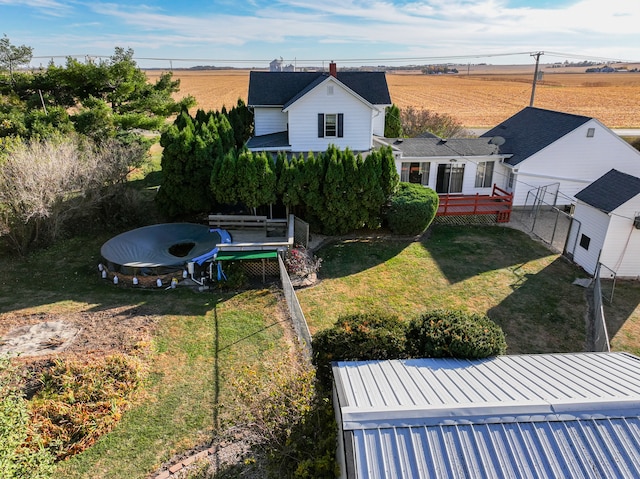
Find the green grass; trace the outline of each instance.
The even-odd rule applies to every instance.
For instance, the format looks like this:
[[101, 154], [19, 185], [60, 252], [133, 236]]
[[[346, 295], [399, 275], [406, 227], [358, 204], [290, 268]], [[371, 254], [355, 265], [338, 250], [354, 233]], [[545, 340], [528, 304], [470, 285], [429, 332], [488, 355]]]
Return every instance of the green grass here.
[[604, 311], [611, 347], [615, 351], [625, 351], [640, 356], [640, 281], [617, 281], [614, 287], [609, 281], [603, 281], [603, 291], [609, 299], [613, 288], [613, 298], [611, 303], [604, 301]]
[[278, 323], [279, 313], [278, 298], [269, 290], [254, 290], [236, 294], [198, 293], [189, 290], [145, 291], [113, 285], [100, 279], [97, 269], [100, 246], [110, 235], [104, 237], [74, 238], [23, 259], [7, 256], [0, 257], [0, 313], [30, 314], [39, 313], [55, 314], [58, 320], [68, 313], [103, 311], [123, 307], [140, 310], [159, 318], [150, 350], [144, 357], [149, 366], [149, 376], [135, 403], [112, 432], [102, 437], [93, 447], [59, 465], [55, 478], [144, 478], [175, 454], [211, 440], [218, 425], [233, 421], [226, 412], [233, 401], [228, 392], [227, 372], [257, 361], [270, 351], [288, 350], [288, 346]]
[[438, 308], [455, 308], [486, 314], [505, 330], [509, 354], [582, 351], [585, 345], [585, 320], [586, 306], [584, 289], [571, 284], [575, 278], [583, 276], [580, 270], [519, 231], [500, 227], [453, 227], [439, 226], [432, 229], [429, 236], [420, 242], [384, 240], [352, 240], [329, 245], [316, 254], [324, 259], [320, 274], [321, 282], [316, 286], [299, 292], [298, 296], [312, 332], [331, 326], [341, 314], [373, 311], [391, 312], [406, 320], [426, 310]]

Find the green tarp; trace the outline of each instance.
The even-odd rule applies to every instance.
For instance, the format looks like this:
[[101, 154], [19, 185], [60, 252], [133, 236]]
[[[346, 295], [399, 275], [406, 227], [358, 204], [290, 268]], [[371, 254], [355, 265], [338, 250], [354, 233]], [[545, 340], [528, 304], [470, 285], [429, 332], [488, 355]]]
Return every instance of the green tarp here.
[[277, 251], [239, 251], [235, 252], [221, 252], [216, 255], [216, 260], [221, 261], [245, 260], [272, 259], [277, 257], [278, 253]]

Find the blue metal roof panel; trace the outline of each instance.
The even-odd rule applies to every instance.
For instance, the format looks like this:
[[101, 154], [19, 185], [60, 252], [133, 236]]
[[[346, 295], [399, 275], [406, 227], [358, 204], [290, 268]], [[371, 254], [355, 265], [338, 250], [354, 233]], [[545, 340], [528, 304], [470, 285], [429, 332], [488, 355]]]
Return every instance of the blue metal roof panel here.
[[355, 470], [357, 479], [506, 478], [635, 478], [640, 477], [640, 417], [627, 418], [470, 425], [387, 428], [354, 431]]

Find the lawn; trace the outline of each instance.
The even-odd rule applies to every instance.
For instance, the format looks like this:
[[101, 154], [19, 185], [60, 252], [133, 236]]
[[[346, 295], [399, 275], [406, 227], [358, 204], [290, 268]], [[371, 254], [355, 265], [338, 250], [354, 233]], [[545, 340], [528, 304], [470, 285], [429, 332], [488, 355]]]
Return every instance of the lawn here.
[[235, 420], [227, 414], [233, 402], [228, 389], [228, 372], [259, 363], [266, 356], [288, 350], [289, 344], [281, 328], [282, 312], [276, 293], [266, 288], [235, 293], [198, 293], [188, 290], [139, 290], [109, 283], [100, 279], [97, 268], [100, 246], [109, 236], [86, 238], [74, 238], [23, 259], [0, 255], [0, 336], [11, 326], [20, 321], [29, 324], [44, 319], [59, 321], [84, 321], [84, 330], [100, 325], [84, 340], [76, 342], [64, 355], [87, 357], [104, 356], [123, 349], [129, 354], [139, 354], [148, 365], [148, 376], [133, 405], [112, 432], [104, 436], [90, 449], [61, 463], [55, 478], [145, 478], [175, 454], [211, 442], [218, 427], [223, 429]]
[[361, 239], [341, 241], [322, 248], [317, 254], [323, 261], [319, 285], [297, 292], [312, 332], [330, 327], [341, 314], [371, 311], [391, 312], [406, 320], [426, 310], [438, 308], [455, 308], [486, 314], [505, 330], [509, 354], [583, 351], [585, 344], [585, 316], [586, 312], [585, 289], [572, 284], [575, 278], [586, 276], [578, 268], [519, 231], [501, 227], [458, 227], [436, 226], [420, 241], [384, 239]]

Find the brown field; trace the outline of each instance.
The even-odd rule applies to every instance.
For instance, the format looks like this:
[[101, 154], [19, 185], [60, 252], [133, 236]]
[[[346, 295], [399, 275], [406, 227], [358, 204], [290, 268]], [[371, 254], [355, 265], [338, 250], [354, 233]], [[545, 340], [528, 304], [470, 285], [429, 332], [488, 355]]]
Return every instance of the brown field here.
[[[457, 75], [427, 75], [405, 72], [387, 73], [387, 80], [393, 102], [401, 108], [409, 106], [425, 108], [440, 113], [451, 115], [468, 128], [494, 126], [529, 104], [532, 87], [533, 67], [519, 67], [478, 70], [475, 66], [468, 76], [465, 70]], [[553, 69], [544, 69], [544, 79], [537, 84], [534, 105], [538, 107], [595, 117], [610, 128], [640, 128], [640, 73], [567, 73], [568, 69], [557, 72]], [[224, 105], [231, 108], [239, 98], [247, 101], [249, 70], [222, 70], [200, 71], [183, 70], [174, 72], [174, 77], [181, 79], [181, 90], [177, 98], [191, 93], [199, 103], [197, 107], [206, 110], [219, 109]], [[152, 82], [159, 77], [160, 71], [148, 71], [147, 75]]]

